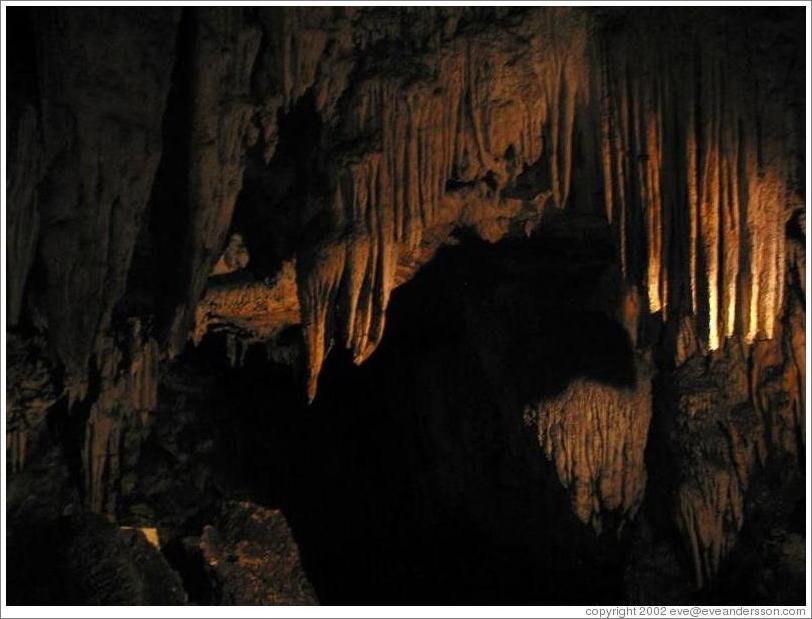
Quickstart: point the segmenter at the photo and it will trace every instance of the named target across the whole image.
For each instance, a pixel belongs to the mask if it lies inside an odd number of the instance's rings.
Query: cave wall
[[[805,188],[803,184],[803,23],[792,9],[358,8],[197,8],[176,9],[10,8],[7,223],[9,381],[7,455],[23,497],[32,472],[47,458],[65,462],[62,483],[77,491],[63,501],[113,515],[126,489],[121,473],[151,433],[150,414],[158,409],[159,370],[208,334],[224,336],[232,364],[257,342],[300,372],[307,400],[316,399],[322,365],[333,347],[346,347],[357,365],[371,357],[385,333],[386,312],[393,290],[407,282],[462,228],[489,242],[531,235],[557,211],[596,215],[610,229],[621,278],[615,312],[642,356],[649,358],[673,403],[663,406],[642,387],[630,395],[602,385],[577,384],[557,400],[520,402],[571,495],[574,512],[599,529],[605,505],[634,517],[646,488],[645,449],[659,435],[673,467],[674,523],[687,549],[696,587],[711,582],[744,527],[745,495],[758,466],[798,467],[805,442]],[[571,408],[595,410],[580,426],[565,423]],[[597,435],[608,440],[571,452]],[[21,498],[20,514],[35,508]],[[594,470],[613,471],[598,481]]]

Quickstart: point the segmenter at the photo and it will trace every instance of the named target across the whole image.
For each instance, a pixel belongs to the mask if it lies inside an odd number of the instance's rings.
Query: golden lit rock
[[[617,517],[621,527],[633,519],[643,500],[647,477],[644,456],[651,415],[650,381],[645,379],[642,374],[634,387],[616,386],[580,379],[573,381],[562,394],[541,401],[525,410],[525,422],[537,428],[538,441],[547,459],[554,462],[560,483],[568,490],[574,512],[584,524],[589,524],[599,533],[604,530],[604,520],[611,514]]]

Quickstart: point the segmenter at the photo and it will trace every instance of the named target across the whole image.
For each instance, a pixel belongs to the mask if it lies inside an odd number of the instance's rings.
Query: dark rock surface
[[[178,574],[172,570],[163,555],[137,530],[122,530],[96,514],[77,514],[63,517],[42,526],[18,525],[13,536],[9,536],[8,561],[14,568],[9,575],[9,603],[29,605],[169,605],[186,603],[187,597]]]
[[[7,316],[7,449],[10,599],[56,603],[262,603],[598,601],[801,603],[802,587],[806,369],[805,342],[804,32],[801,8],[243,7],[126,8],[12,7],[8,9]],[[162,548],[149,544],[139,530],[154,530]],[[36,571],[51,551],[48,572]]]
[[[214,523],[205,525],[200,537],[183,537],[168,552],[174,563],[183,569],[187,589],[195,594],[196,602],[204,604],[253,605],[310,605],[319,603],[301,565],[298,549],[282,511],[269,509],[247,502],[223,502]]]

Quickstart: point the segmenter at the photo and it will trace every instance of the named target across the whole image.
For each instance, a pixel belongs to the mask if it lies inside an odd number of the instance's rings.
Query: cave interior
[[[805,604],[807,519],[806,508],[805,32],[803,7],[8,7],[5,357],[8,602],[27,605],[100,604]]]

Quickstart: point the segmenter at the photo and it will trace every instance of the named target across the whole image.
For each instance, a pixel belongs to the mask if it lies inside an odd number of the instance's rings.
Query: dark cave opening
[[[278,272],[282,260],[290,259],[305,240],[306,233],[318,234],[318,230],[308,230],[306,226],[310,215],[305,208],[312,199],[313,188],[328,185],[320,173],[319,159],[324,157],[320,149],[323,139],[322,121],[317,112],[314,92],[308,90],[290,110],[279,111],[277,120],[278,132],[273,156],[268,162],[264,158],[264,150],[269,146],[261,140],[250,150],[247,157],[242,189],[236,203],[232,229],[243,236],[251,256],[249,269],[258,280]],[[314,222],[313,228],[319,228],[319,222]]]
[[[221,372],[217,414],[230,486],[236,494],[283,510],[291,525],[307,573],[322,603],[571,603],[621,600],[626,539],[609,533],[599,536],[575,517],[553,464],[546,460],[534,434],[523,424],[523,404],[560,393],[575,378],[588,378],[620,388],[634,386],[635,359],[627,333],[609,314],[614,267],[610,245],[604,238],[585,243],[543,234],[527,240],[490,244],[463,236],[458,246],[446,248],[411,281],[393,293],[383,343],[365,364],[355,367],[348,352],[335,348],[327,358],[315,403],[308,407],[302,400],[301,385],[290,368],[268,362],[261,347],[250,348],[241,368],[228,368],[215,338],[190,355]]]

